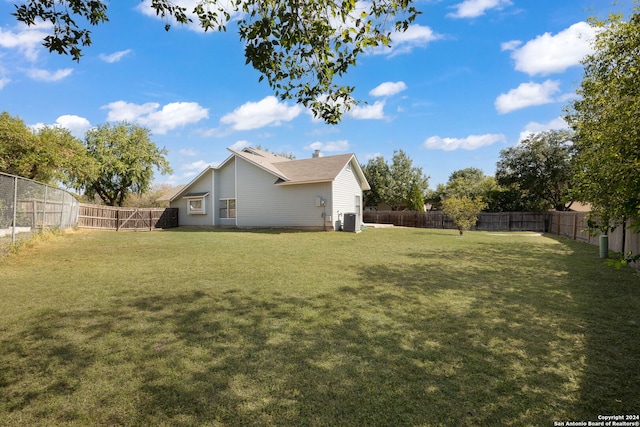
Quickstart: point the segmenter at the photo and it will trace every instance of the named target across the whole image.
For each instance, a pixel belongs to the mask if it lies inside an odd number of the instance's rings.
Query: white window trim
[[[187,201],[187,215],[206,215],[206,202],[205,200],[207,195],[203,195],[199,196],[194,196],[186,197]],[[201,209],[195,209],[191,206],[193,201],[201,201]]]
[[[222,217],[224,216],[220,215],[220,219],[223,220],[229,220],[233,219],[234,221],[237,217],[236,204],[236,199],[234,198],[222,198],[220,199],[219,199],[221,206],[220,205],[220,210],[221,212],[224,208],[228,213],[231,209],[228,206],[228,201],[233,201],[234,202],[234,206],[233,210],[234,212],[234,216],[230,216]],[[225,204],[226,205],[226,209],[221,205]]]

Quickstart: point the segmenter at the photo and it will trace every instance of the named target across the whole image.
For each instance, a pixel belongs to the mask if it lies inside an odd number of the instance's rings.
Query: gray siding
[[[353,171],[355,167],[353,158],[351,161],[351,171],[345,166],[333,182],[333,196],[334,200],[332,213],[336,230],[344,221],[344,213],[356,213],[358,216],[358,223],[361,223],[362,213],[362,196],[361,183],[356,175]],[[359,210],[356,204],[356,196],[360,197],[360,205]]]
[[[316,206],[316,198],[322,198],[326,200],[326,213],[330,216],[331,208],[331,183],[325,183],[298,185],[274,185],[277,179],[274,175],[251,164],[242,159],[237,159],[237,177],[238,181],[237,208],[237,225],[241,227],[294,227],[318,229],[324,229],[323,206]],[[326,225],[328,229],[332,229],[332,224],[327,221]]]
[[[213,169],[208,169],[205,173],[194,182],[190,186],[185,193],[202,192],[207,192],[211,193],[205,199],[205,214],[189,215],[187,207],[187,199],[182,197],[169,203],[171,207],[178,208],[178,217],[179,225],[194,226],[209,226],[213,225],[213,219],[215,214],[214,207],[214,196],[211,183],[212,179]]]
[[[237,174],[236,167],[237,160],[233,158],[221,168],[217,171],[215,183],[215,193],[216,195],[214,201],[215,205],[216,225],[225,226],[236,226],[236,219],[232,219],[220,218],[220,199],[236,199],[236,178]]]

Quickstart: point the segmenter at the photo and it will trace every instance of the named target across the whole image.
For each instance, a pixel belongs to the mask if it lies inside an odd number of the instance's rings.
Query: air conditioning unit
[[[344,216],[344,223],[343,230],[347,232],[360,232],[360,228],[359,219],[358,215],[355,213],[345,213]]]

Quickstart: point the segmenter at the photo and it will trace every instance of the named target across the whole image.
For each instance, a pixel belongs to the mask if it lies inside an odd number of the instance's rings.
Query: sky
[[[243,46],[232,24],[226,32],[203,32],[196,26],[173,26],[169,32],[145,4],[137,0],[109,2],[109,22],[92,28],[92,45],[85,48],[80,63],[42,48],[43,26],[27,27],[11,17],[16,0],[0,0],[0,110],[21,118],[28,126],[64,126],[81,140],[88,129],[98,125],[126,121],[148,128],[156,145],[167,150],[173,175],[155,175],[155,184],[186,184],[208,166],[219,164],[230,155],[228,148],[261,147],[277,153],[291,153],[298,159],[309,158],[316,149],[327,155],[354,153],[361,164],[380,155],[390,163],[395,150],[403,150],[429,178],[430,189],[446,182],[453,171],[471,167],[479,168],[487,175],[494,175],[500,151],[516,145],[529,133],[568,127],[561,116],[582,81],[581,58],[590,53],[594,30],[586,23],[589,16],[604,18],[611,12],[630,10],[631,0],[614,4],[609,0],[418,0],[413,3],[422,12],[406,32],[393,35],[392,47],[361,54],[357,66],[338,82],[355,87],[354,97],[365,102],[349,111],[336,126],[317,121],[303,105],[277,100],[269,86],[250,65],[245,65]],[[181,4],[194,4],[195,0],[175,0]]]

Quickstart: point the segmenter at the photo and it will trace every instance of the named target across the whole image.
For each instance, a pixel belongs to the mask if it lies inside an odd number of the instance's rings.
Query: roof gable
[[[215,170],[216,168],[212,166],[209,166],[206,168],[192,180],[189,184],[185,185],[177,192],[172,195],[169,199],[169,201],[173,201],[183,196],[183,194],[187,192],[193,184],[200,180],[207,172]]]
[[[289,178],[286,182],[290,184],[312,182],[322,182],[334,180],[352,158],[353,154],[340,155],[305,159],[274,163],[275,166],[280,170]]]
[[[280,160],[284,161],[285,158],[283,157],[273,155],[269,156],[265,156],[246,150],[240,151],[229,150],[237,157],[246,160],[260,168],[263,169],[279,178],[281,178],[286,181],[289,179],[277,168],[273,165],[273,160]]]

